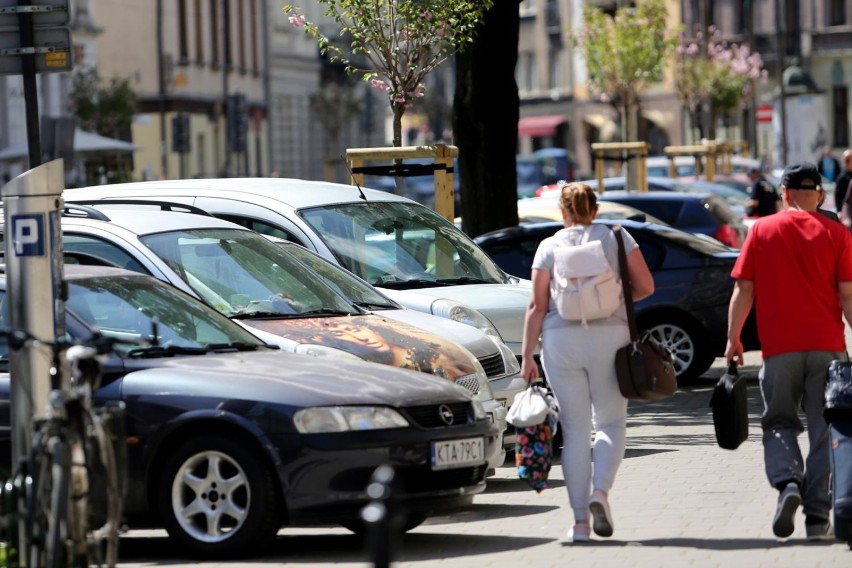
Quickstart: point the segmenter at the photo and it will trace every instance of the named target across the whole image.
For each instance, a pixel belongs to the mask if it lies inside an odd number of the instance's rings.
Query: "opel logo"
[[[439,416],[444,423],[451,426],[454,420],[454,415],[452,409],[448,406],[443,404],[438,407],[438,412]]]

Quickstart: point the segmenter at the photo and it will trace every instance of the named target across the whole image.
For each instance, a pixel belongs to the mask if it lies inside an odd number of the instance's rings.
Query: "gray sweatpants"
[[[626,325],[590,325],[587,329],[579,325],[544,330],[542,334],[542,364],[549,384],[559,404],[560,412],[559,424],[563,437],[562,468],[571,506],[576,520],[589,519],[588,505],[592,489],[610,490],[625,452],[627,400],[619,392],[614,363],[615,351],[629,342],[629,331]],[[594,425],[595,433],[593,448],[590,453],[591,430]]]
[[[785,481],[796,480],[802,488],[803,510],[806,515],[828,519],[831,506],[829,491],[830,461],[828,441],[828,426],[823,417],[826,370],[831,360],[847,358],[843,352],[810,351],[780,354],[766,359],[764,373],[760,380],[761,391],[765,406],[762,418],[764,457],[767,478],[774,487]],[[808,458],[804,461],[797,438],[805,429],[799,415],[801,409],[805,414],[809,444]]]

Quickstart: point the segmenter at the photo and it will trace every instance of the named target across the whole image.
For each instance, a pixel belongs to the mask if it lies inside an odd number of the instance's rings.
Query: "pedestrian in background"
[[[823,153],[818,162],[818,170],[821,176],[827,181],[833,182],[840,175],[841,171],[840,165],[837,159],[833,155],[832,147],[826,146],[823,149]]]
[[[832,360],[846,358],[843,315],[852,322],[852,235],[841,225],[818,213],[817,207],[822,197],[821,177],[814,164],[805,162],[788,166],[782,175],[781,188],[784,211],[757,221],[750,229],[732,273],[736,282],[729,306],[728,338],[725,358],[743,364],[743,350],[739,334],[754,302],[756,306],[757,325],[764,363],[760,386],[765,408],[761,419],[765,468],[769,483],[780,492],[771,527],[775,535],[784,539],[794,532],[796,511],[802,503],[808,540],[832,539],[830,517],[828,427],[823,417],[826,370]],[[803,460],[797,436],[805,431],[799,415],[800,407],[805,411],[809,444],[808,458]]]
[[[779,209],[780,198],[772,185],[764,176],[760,168],[756,166],[750,166],[746,172],[752,184],[748,187],[749,200],[746,204],[746,215],[749,217],[764,217],[776,213]]]
[[[522,375],[528,383],[538,378],[538,368],[533,356],[536,345],[541,341],[541,360],[547,381],[560,407],[559,423],[563,436],[562,468],[575,523],[565,542],[589,541],[592,527],[598,536],[610,537],[614,531],[608,496],[625,451],[627,400],[620,393],[615,372],[615,351],[630,342],[624,300],[612,316],[580,322],[563,319],[557,310],[550,291],[558,239],[580,242],[600,241],[607,261],[615,274],[619,273],[617,240],[608,226],[591,224],[598,211],[596,194],[590,186],[580,183],[568,183],[561,188],[560,205],[565,227],[539,245],[532,266],[532,293],[524,324]],[[622,228],[633,300],[638,301],[654,293],[654,284],[645,260],[634,239]],[[591,455],[589,445],[593,425],[595,436]]]
[[[842,209],[849,186],[852,181],[852,149],[846,149],[842,155],[842,163],[843,171],[837,177],[835,181],[835,207],[838,213],[842,213]]]

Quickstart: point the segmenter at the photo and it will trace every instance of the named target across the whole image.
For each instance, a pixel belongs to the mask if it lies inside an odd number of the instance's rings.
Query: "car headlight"
[[[506,375],[514,375],[520,372],[520,364],[516,356],[507,345],[501,341],[495,339],[495,342],[500,350],[504,365]]]
[[[314,344],[298,344],[295,349],[295,353],[318,357],[325,357],[341,359],[347,359],[362,360],[361,358],[351,353],[335,348],[327,346]]]
[[[478,328],[488,335],[501,341],[503,341],[499,333],[492,323],[479,311],[471,307],[453,300],[445,299],[438,299],[432,303],[432,314],[443,317]]]
[[[296,429],[301,433],[311,434],[320,433],[356,431],[400,428],[409,427],[409,423],[397,410],[387,407],[359,406],[337,406],[333,407],[316,407],[301,409],[295,413],[293,419]]]
[[[476,420],[482,420],[487,418],[487,414],[483,405],[479,400],[473,400],[472,404],[474,412],[474,416]]]

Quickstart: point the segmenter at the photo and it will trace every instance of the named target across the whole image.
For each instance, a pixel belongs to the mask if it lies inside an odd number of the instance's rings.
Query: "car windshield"
[[[240,229],[196,229],[161,233],[142,237],[141,241],[156,254],[173,270],[205,301],[229,317],[250,317],[283,316],[292,317],[356,313],[360,311],[305,266],[257,233]]]
[[[400,307],[397,303],[382,294],[378,290],[350,272],[330,262],[316,254],[298,245],[285,241],[278,244],[288,253],[291,254],[307,265],[333,286],[344,296],[357,305],[369,309],[385,308],[392,309],[399,309]]]
[[[137,275],[80,278],[68,282],[68,298],[66,308],[89,327],[96,328],[105,335],[127,340],[151,340],[152,332],[156,329],[159,348],[179,348],[205,350],[236,345],[257,348],[263,346],[262,342],[243,328],[196,300],[153,278]],[[122,354],[141,349],[137,346],[120,344],[115,348]]]
[[[378,286],[404,288],[472,283],[505,283],[507,278],[497,265],[462,232],[451,223],[433,211],[420,205],[404,202],[366,202],[362,203],[333,205],[306,209],[299,212],[302,217],[324,241],[340,263],[361,278]]]

